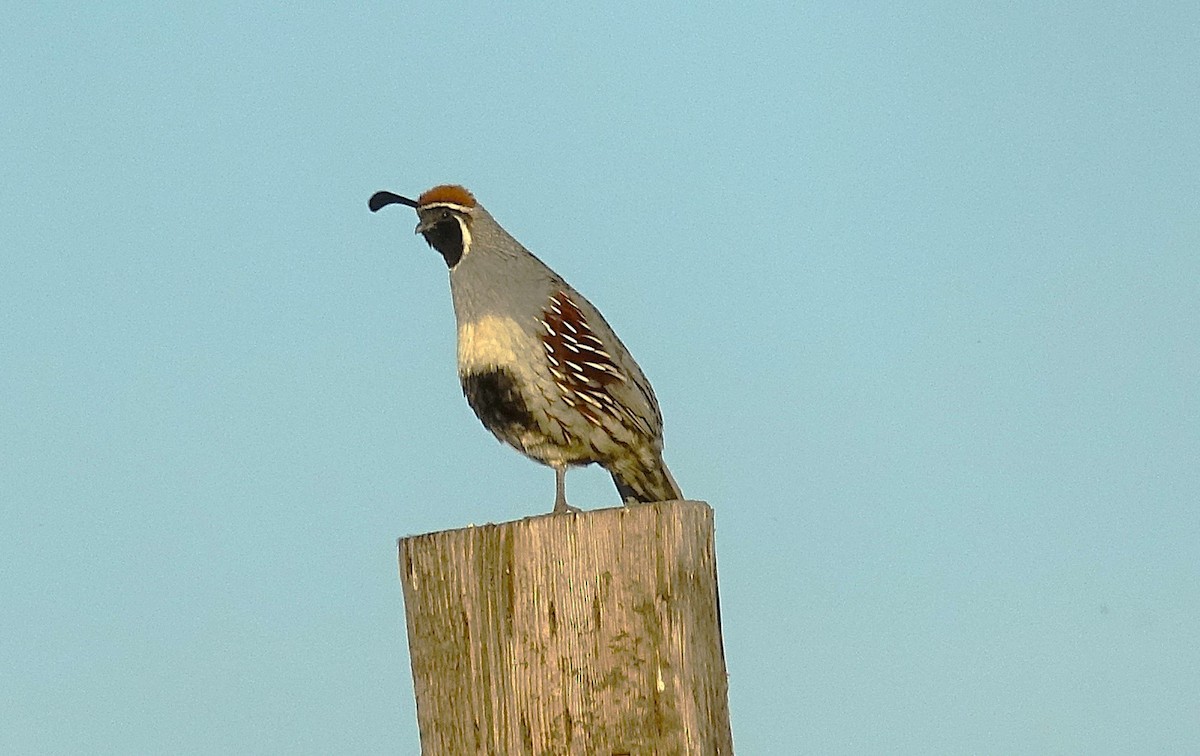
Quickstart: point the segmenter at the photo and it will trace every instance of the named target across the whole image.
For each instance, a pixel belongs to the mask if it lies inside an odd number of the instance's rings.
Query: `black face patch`
[[[452,268],[460,261],[463,254],[463,241],[462,230],[459,220],[447,210],[443,210],[434,224],[422,232],[427,242],[442,255],[448,267]]]
[[[517,441],[523,430],[534,428],[535,422],[511,372],[498,368],[481,372],[471,373],[461,376],[463,392],[469,404],[484,425],[501,440],[520,448]]]

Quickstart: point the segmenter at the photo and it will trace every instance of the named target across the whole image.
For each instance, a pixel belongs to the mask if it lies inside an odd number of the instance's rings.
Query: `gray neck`
[[[457,265],[450,270],[450,281],[455,314],[459,324],[474,322],[486,316],[508,317],[519,321],[543,310],[550,294],[565,285],[557,275],[516,241],[481,207],[476,207],[472,213],[470,246]],[[536,327],[535,323],[520,323],[525,327]]]

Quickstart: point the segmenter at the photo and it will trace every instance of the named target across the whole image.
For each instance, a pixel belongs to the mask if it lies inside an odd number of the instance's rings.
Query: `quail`
[[[534,460],[553,468],[557,476],[553,513],[579,511],[565,500],[565,473],[568,467],[598,463],[610,473],[624,503],[682,499],[682,494],[663,461],[662,416],[651,385],[622,342],[594,306],[502,228],[465,187],[440,184],[413,200],[387,191],[376,192],[367,203],[372,213],[395,203],[415,208],[419,220],[416,230],[443,257],[448,269],[457,329],[457,370],[466,400],[483,425],[500,440]]]

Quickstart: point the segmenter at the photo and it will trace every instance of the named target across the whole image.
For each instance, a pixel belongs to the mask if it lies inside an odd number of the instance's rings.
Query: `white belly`
[[[460,324],[458,329],[457,348],[458,371],[462,374],[488,368],[518,366],[523,362],[517,359],[518,354],[539,356],[540,346],[510,318],[490,315],[472,322]]]

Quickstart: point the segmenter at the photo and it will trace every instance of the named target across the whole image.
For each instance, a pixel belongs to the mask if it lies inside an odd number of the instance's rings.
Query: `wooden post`
[[[731,755],[727,683],[720,627],[712,510],[703,502],[673,501],[563,515],[549,515],[399,539],[399,559],[422,750],[425,756],[475,754]]]

